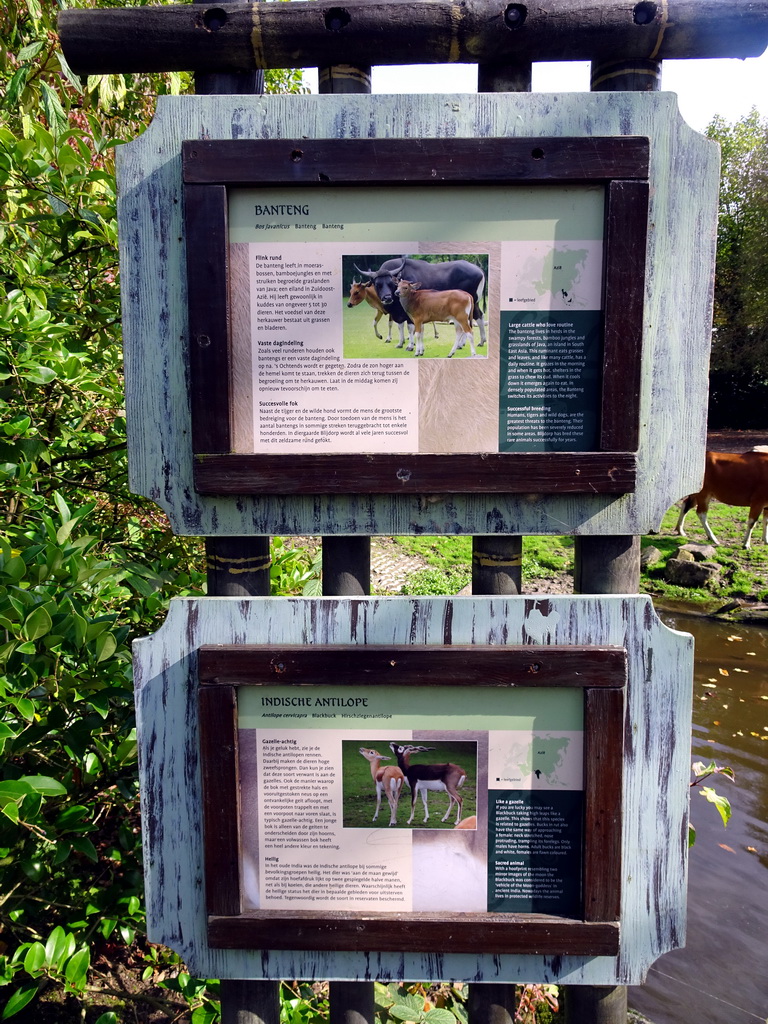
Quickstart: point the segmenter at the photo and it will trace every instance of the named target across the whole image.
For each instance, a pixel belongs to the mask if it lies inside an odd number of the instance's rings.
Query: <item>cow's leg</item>
[[[454,324],[456,333],[454,343],[447,357],[450,358],[454,355],[456,351],[463,347],[465,342],[464,333],[462,329],[456,320],[451,319],[451,321]]]
[[[415,328],[413,324],[409,322],[408,326],[410,338],[409,344],[405,347],[407,351],[413,351],[417,341],[420,337],[421,333],[418,328]]]
[[[678,535],[684,538],[687,536],[684,531],[684,521],[688,513],[692,508],[694,503],[693,496],[689,496],[683,501],[677,523],[673,532]]]
[[[763,509],[763,523],[762,540],[764,544],[768,544],[768,507]]]
[[[707,516],[709,504],[708,503],[701,503],[697,505],[697,514],[708,538],[712,544],[719,546],[720,543],[712,531],[708,523]]]
[[[484,317],[481,309],[479,303],[475,303],[473,311],[472,318],[478,325],[480,335],[480,339],[478,343],[478,347],[483,347],[486,343],[486,331]]]
[[[754,505],[750,507],[748,520],[747,523],[747,531],[745,536],[744,545],[743,545],[745,549],[750,549],[751,545],[751,535],[763,509],[762,505]]]
[[[382,339],[382,335],[379,332],[377,326],[380,320],[383,315],[383,311],[378,311],[376,314],[373,322],[373,326],[376,337],[380,340]]]
[[[386,343],[390,343],[392,336],[392,327],[393,321],[391,315],[388,319],[388,335],[386,339]]]
[[[424,356],[423,329],[424,331],[423,325],[420,325],[420,329],[416,331],[414,335],[415,347],[415,356]]]
[[[400,340],[398,345],[395,347],[402,348],[404,344],[405,336],[404,332],[405,328],[405,321],[398,324]],[[410,323],[409,325],[409,331],[410,329]]]
[[[434,338],[439,340],[439,336],[437,328],[437,323],[438,322],[434,321],[432,322],[433,328]]]

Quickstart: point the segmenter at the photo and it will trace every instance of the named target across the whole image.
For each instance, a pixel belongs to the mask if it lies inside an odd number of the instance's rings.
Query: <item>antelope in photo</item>
[[[388,755],[383,755],[373,748],[360,747],[359,752],[370,763],[371,773],[376,789],[377,802],[375,813],[372,820],[376,822],[380,809],[382,792],[386,793],[390,808],[390,826],[396,824],[397,807],[405,777],[401,769],[396,766],[381,766],[381,761],[392,760]]]
[[[398,765],[405,776],[411,789],[411,813],[407,825],[413,821],[417,799],[420,793],[424,808],[424,823],[429,819],[427,797],[430,790],[447,792],[449,797],[448,808],[441,821],[446,821],[451,813],[452,806],[455,802],[457,807],[456,824],[460,821],[463,799],[458,791],[466,779],[466,771],[458,765],[450,763],[436,764],[410,764],[411,754],[429,751],[437,748],[390,742],[390,748],[397,757]]]

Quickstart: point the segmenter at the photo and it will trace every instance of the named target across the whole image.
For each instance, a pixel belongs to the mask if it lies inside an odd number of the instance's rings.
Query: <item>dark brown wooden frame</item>
[[[192,426],[195,487],[199,493],[222,495],[270,494],[577,493],[623,494],[635,490],[639,413],[648,203],[649,139],[634,137],[558,138],[271,140],[187,141],[182,146],[188,276]],[[587,452],[369,455],[341,454],[240,454],[232,452],[231,408],[232,403],[227,208],[227,190],[236,187],[425,186],[431,185],[599,183],[606,187],[604,251],[604,350],[599,450]]]
[[[491,647],[469,646],[421,647],[362,646],[358,647],[268,647],[245,645],[202,646],[198,653],[199,702],[208,942],[213,948],[417,952],[433,949],[472,952],[556,955],[614,955],[618,954],[621,881],[622,796],[626,651],[615,647]],[[585,813],[583,863],[583,918],[579,920],[542,914],[253,911],[243,912],[241,896],[237,692],[238,686],[329,684],[345,686],[415,685],[583,688],[584,698]]]

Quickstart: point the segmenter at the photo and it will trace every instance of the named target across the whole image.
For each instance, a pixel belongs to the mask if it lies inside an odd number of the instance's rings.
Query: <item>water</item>
[[[725,830],[715,809],[694,788],[691,793],[691,819],[697,830],[696,843],[690,852],[687,947],[660,958],[651,969],[645,986],[629,989],[629,1004],[658,1024],[765,1024],[768,1010],[768,629],[733,625],[675,613],[661,614],[668,626],[692,633],[696,639],[695,690],[693,713],[692,761],[716,762],[734,768],[736,783],[720,778],[705,782],[729,797],[734,812]]]

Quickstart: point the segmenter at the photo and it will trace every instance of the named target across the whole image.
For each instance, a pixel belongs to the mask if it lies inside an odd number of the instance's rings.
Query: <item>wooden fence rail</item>
[[[179,5],[137,8],[66,10],[59,15],[59,32],[66,57],[74,72],[84,75],[185,70],[210,73],[353,64],[358,68],[378,64],[440,63],[515,64],[534,61],[639,59],[657,61],[670,58],[745,57],[760,55],[768,43],[768,0],[744,0],[723,5],[721,0],[645,0],[633,3],[623,0],[545,0],[535,6],[521,3],[498,4],[492,0],[466,0],[460,6],[448,0],[348,0],[342,6],[325,3],[243,3]]]

